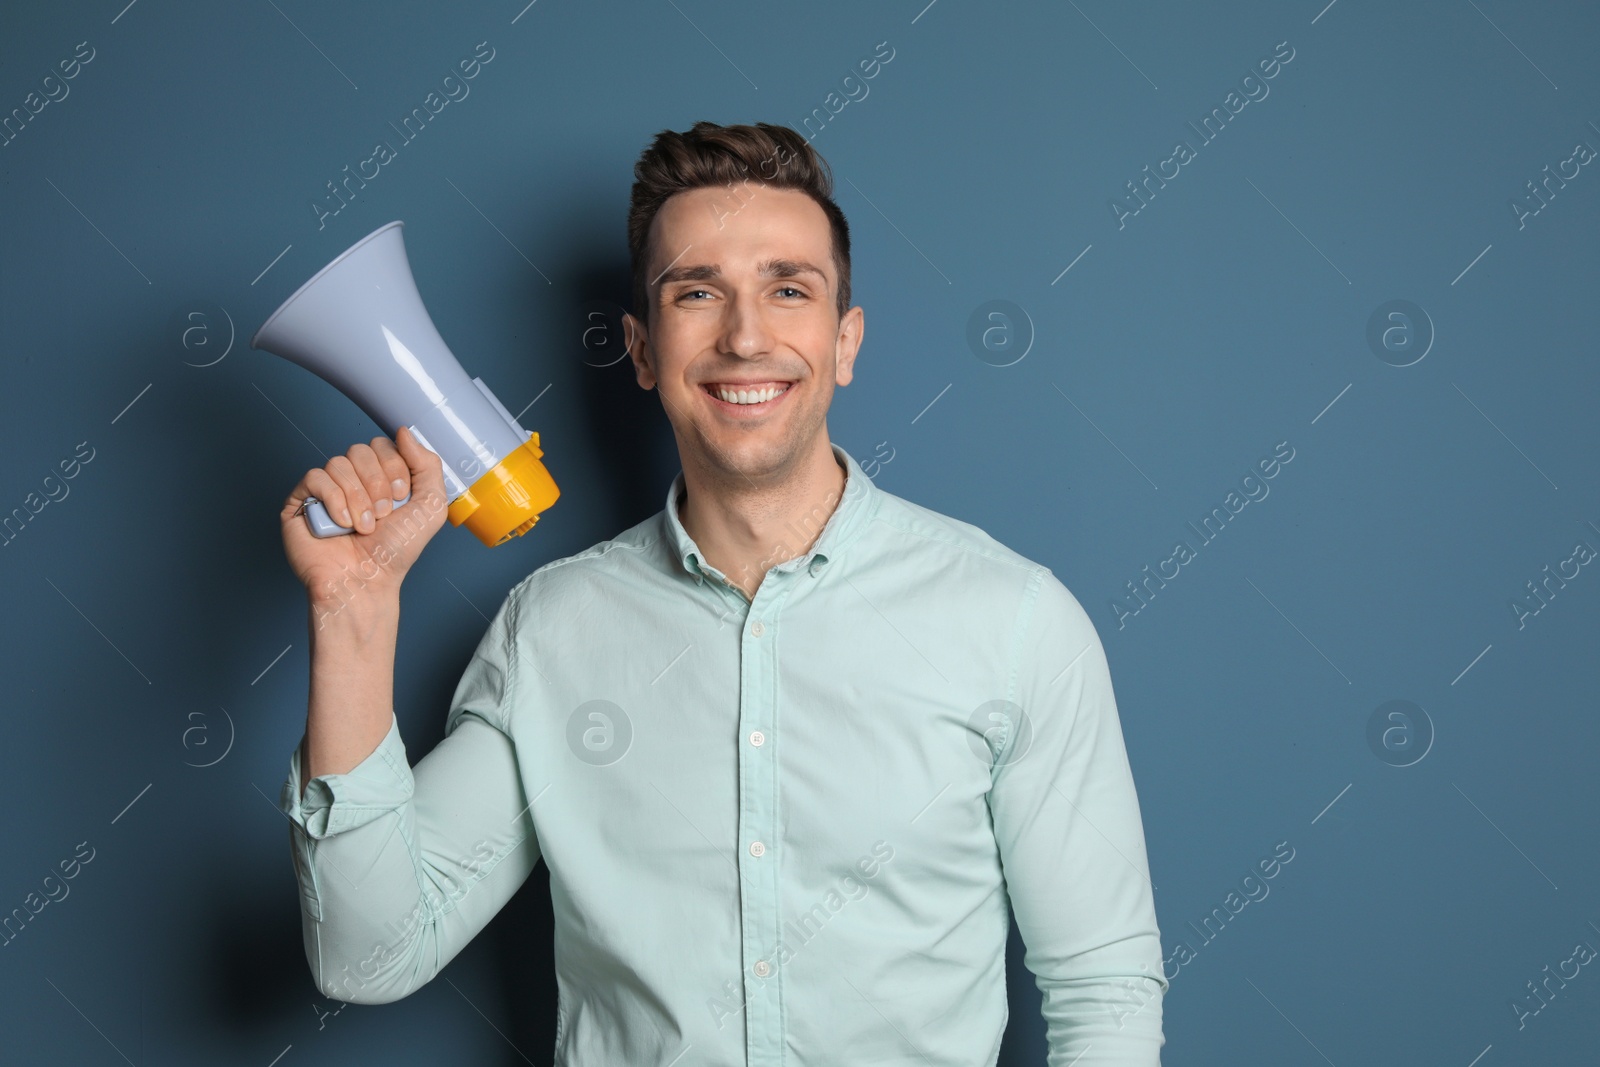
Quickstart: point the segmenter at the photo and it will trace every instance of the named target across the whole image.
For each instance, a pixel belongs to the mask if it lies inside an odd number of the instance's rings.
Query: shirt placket
[[[775,676],[777,659],[778,611],[788,587],[789,573],[769,570],[747,612],[741,633],[739,743],[739,852],[742,955],[746,1013],[747,1063],[752,1067],[778,1067],[784,1043],[780,961],[775,957],[780,931],[777,836],[778,804],[776,747],[777,717]]]

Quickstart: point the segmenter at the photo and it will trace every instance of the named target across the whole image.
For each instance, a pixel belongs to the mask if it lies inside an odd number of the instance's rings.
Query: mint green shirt
[[[1103,649],[1084,609],[1052,573],[979,530],[877,488],[852,456],[831,446],[847,477],[843,494],[810,550],[770,568],[750,601],[702,556],[678,519],[679,472],[661,512],[610,540],[539,568],[509,591],[454,691],[443,741],[411,768],[395,721],[375,751],[348,773],[314,777],[301,797],[298,747],[283,787],[309,967],[325,996],[366,1005],[400,1000],[434,978],[510,899],[542,857],[549,869],[559,996],[554,1063],[575,1067],[734,1065],[993,1066],[1008,1016],[1004,965],[1010,907],[1041,993],[1051,1066],[1159,1065],[1165,980],[1140,814]],[[790,556],[815,534],[816,523],[786,531],[771,558]]]

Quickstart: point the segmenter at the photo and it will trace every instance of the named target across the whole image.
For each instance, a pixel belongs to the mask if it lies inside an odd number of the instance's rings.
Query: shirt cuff
[[[372,753],[346,773],[320,775],[306,782],[302,797],[301,745],[296,745],[291,755],[289,773],[280,793],[279,809],[310,838],[317,840],[364,825],[383,814],[401,808],[411,797],[414,790],[414,779],[399,732],[397,720],[392,712],[389,730]]]

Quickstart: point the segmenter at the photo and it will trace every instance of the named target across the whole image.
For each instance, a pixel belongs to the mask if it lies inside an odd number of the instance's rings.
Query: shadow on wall
[[[330,1014],[344,1013],[347,1007],[320,994],[304,954],[297,893],[283,891],[281,878],[268,887],[220,883],[203,897],[211,903],[206,967],[210,977],[198,985],[211,991],[206,1013],[238,1044],[246,1040],[269,1046],[286,1028],[293,1034],[316,1033],[312,1021],[316,1007]],[[526,882],[478,936],[431,983],[411,996],[458,997],[445,978],[468,994],[511,1044],[493,1061],[511,1067],[550,1062],[554,1046],[558,989],[554,974],[553,923],[548,870],[542,860]],[[366,1025],[388,1028],[403,1016],[416,1017],[408,998],[392,1004],[359,1007],[369,1016]],[[490,989],[493,999],[477,994]]]
[[[1013,916],[1010,923],[1006,956],[1008,1018],[997,1062],[1000,1066],[1044,1063],[1048,1053],[1047,1032],[1042,1015],[1042,996],[1034,976],[1025,965],[1025,945]]]
[[[303,950],[298,893],[285,887],[287,879],[281,876],[265,887],[241,883],[224,869],[214,873],[211,888],[200,898],[208,902],[205,967],[208,977],[196,985],[210,991],[206,1012],[230,1038],[266,1041],[281,1030],[284,1022],[309,1017],[308,1005],[320,998]],[[287,851],[287,823],[271,836]]]
[[[574,310],[544,329],[548,338],[554,332],[552,351],[574,352],[574,382],[583,429],[597,469],[605,479],[603,491],[597,494],[607,504],[609,528],[599,531],[593,541],[607,539],[662,509],[668,483],[681,467],[675,439],[657,391],[639,388],[631,360],[626,355],[621,312],[631,304],[631,275],[625,257],[583,261],[573,249],[577,294],[560,305]]]
[[[558,995],[553,954],[553,914],[547,865],[542,859],[521,888],[467,950],[477,949],[488,956],[501,998],[496,1015],[509,1023],[506,1035],[515,1048],[507,1048],[498,1061],[507,1067],[525,1067],[530,1059],[535,1063],[550,1062],[555,1042]]]

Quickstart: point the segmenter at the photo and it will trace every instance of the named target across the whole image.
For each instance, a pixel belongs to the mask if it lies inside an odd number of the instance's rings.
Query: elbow
[[[391,994],[381,987],[368,986],[352,988],[337,982],[327,982],[322,991],[324,997],[330,1000],[359,1005],[370,1006],[393,1003],[402,998]]]
[[[317,985],[325,998],[347,1003],[370,1006],[394,1003],[407,997],[417,988],[417,984],[403,980],[397,968],[378,972],[370,976],[363,976],[350,967],[345,967],[318,977]]]
[[[326,941],[321,946],[322,952],[318,953],[314,941],[316,930],[308,938],[308,958],[315,983],[324,997],[341,1002],[364,1005],[388,1004],[402,1000],[430,981],[438,969],[427,965],[431,941],[424,930],[393,944],[379,944],[369,953],[359,958],[353,953],[328,952]]]

